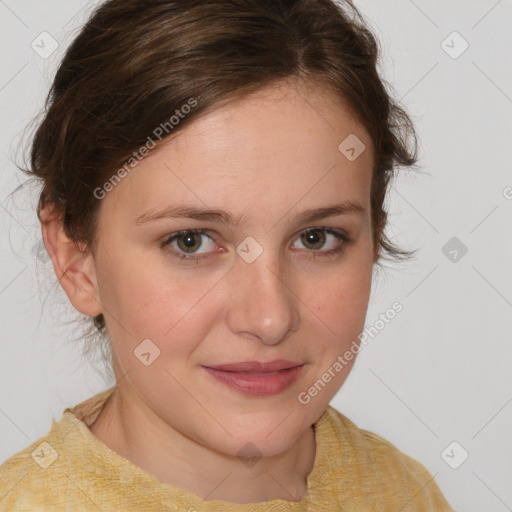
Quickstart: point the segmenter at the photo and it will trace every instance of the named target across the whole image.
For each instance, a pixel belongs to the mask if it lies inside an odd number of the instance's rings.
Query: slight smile
[[[277,394],[288,388],[298,378],[305,363],[283,360],[278,360],[267,362],[250,361],[235,363],[231,363],[212,366],[201,366],[206,372],[218,381],[234,389],[247,395],[263,397]]]

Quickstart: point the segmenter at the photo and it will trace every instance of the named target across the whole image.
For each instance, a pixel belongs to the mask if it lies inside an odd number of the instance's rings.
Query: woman
[[[384,200],[395,165],[412,166],[417,158],[409,144],[410,119],[388,95],[376,70],[377,45],[349,1],[339,7],[330,0],[207,0],[175,1],[109,0],[98,8],[69,48],[59,68],[48,99],[46,113],[33,140],[30,173],[43,183],[38,212],[46,248],[60,283],[75,309],[93,319],[95,329],[108,340],[116,386],[66,411],[48,434],[2,464],[0,510],[240,510],[249,511],[452,510],[426,468],[380,437],[359,427],[328,405],[354,366],[369,300],[373,267],[386,253],[397,258],[408,256],[386,238]]]

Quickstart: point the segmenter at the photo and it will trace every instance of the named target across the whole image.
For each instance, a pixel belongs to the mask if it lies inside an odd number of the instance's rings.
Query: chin
[[[280,413],[273,415],[262,421],[259,430],[255,425],[257,420],[254,416],[246,423],[237,422],[237,425],[223,424],[226,431],[217,432],[216,439],[208,440],[215,445],[215,449],[231,456],[248,457],[271,457],[277,455],[290,448],[303,434],[309,427],[308,422],[302,428],[303,422],[298,422],[293,412],[284,414]],[[288,414],[289,418],[285,419]]]
[[[227,455],[244,459],[255,459],[266,458],[276,456],[288,450],[294,443],[298,439],[294,438],[285,439],[281,438],[272,440],[263,433],[258,436],[246,436],[243,438],[226,440],[226,444],[221,447],[217,445],[216,449]]]

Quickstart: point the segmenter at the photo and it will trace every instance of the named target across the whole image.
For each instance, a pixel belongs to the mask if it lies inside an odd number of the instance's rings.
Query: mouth
[[[251,361],[210,366],[203,366],[202,368],[217,381],[235,390],[244,394],[254,396],[269,396],[277,394],[290,387],[299,376],[305,363],[283,360],[278,360],[274,361],[266,362]]]

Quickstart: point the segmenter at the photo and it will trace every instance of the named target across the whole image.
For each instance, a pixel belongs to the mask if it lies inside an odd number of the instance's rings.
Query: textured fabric
[[[48,434],[5,461],[0,467],[0,511],[50,511],[54,512],[101,511],[172,511],[189,512],[216,511],[231,512],[286,511],[353,512],[357,511],[428,512],[453,512],[429,472],[418,462],[401,452],[390,443],[373,433],[361,429],[340,413],[329,406],[315,425],[317,450],[313,468],[307,479],[307,493],[300,502],[292,502],[279,499],[258,503],[240,505],[218,500],[204,501],[199,496],[163,482],[111,450],[89,430],[88,425],[92,424],[114,388],[110,388],[71,408],[65,409],[59,422],[53,421]]]

